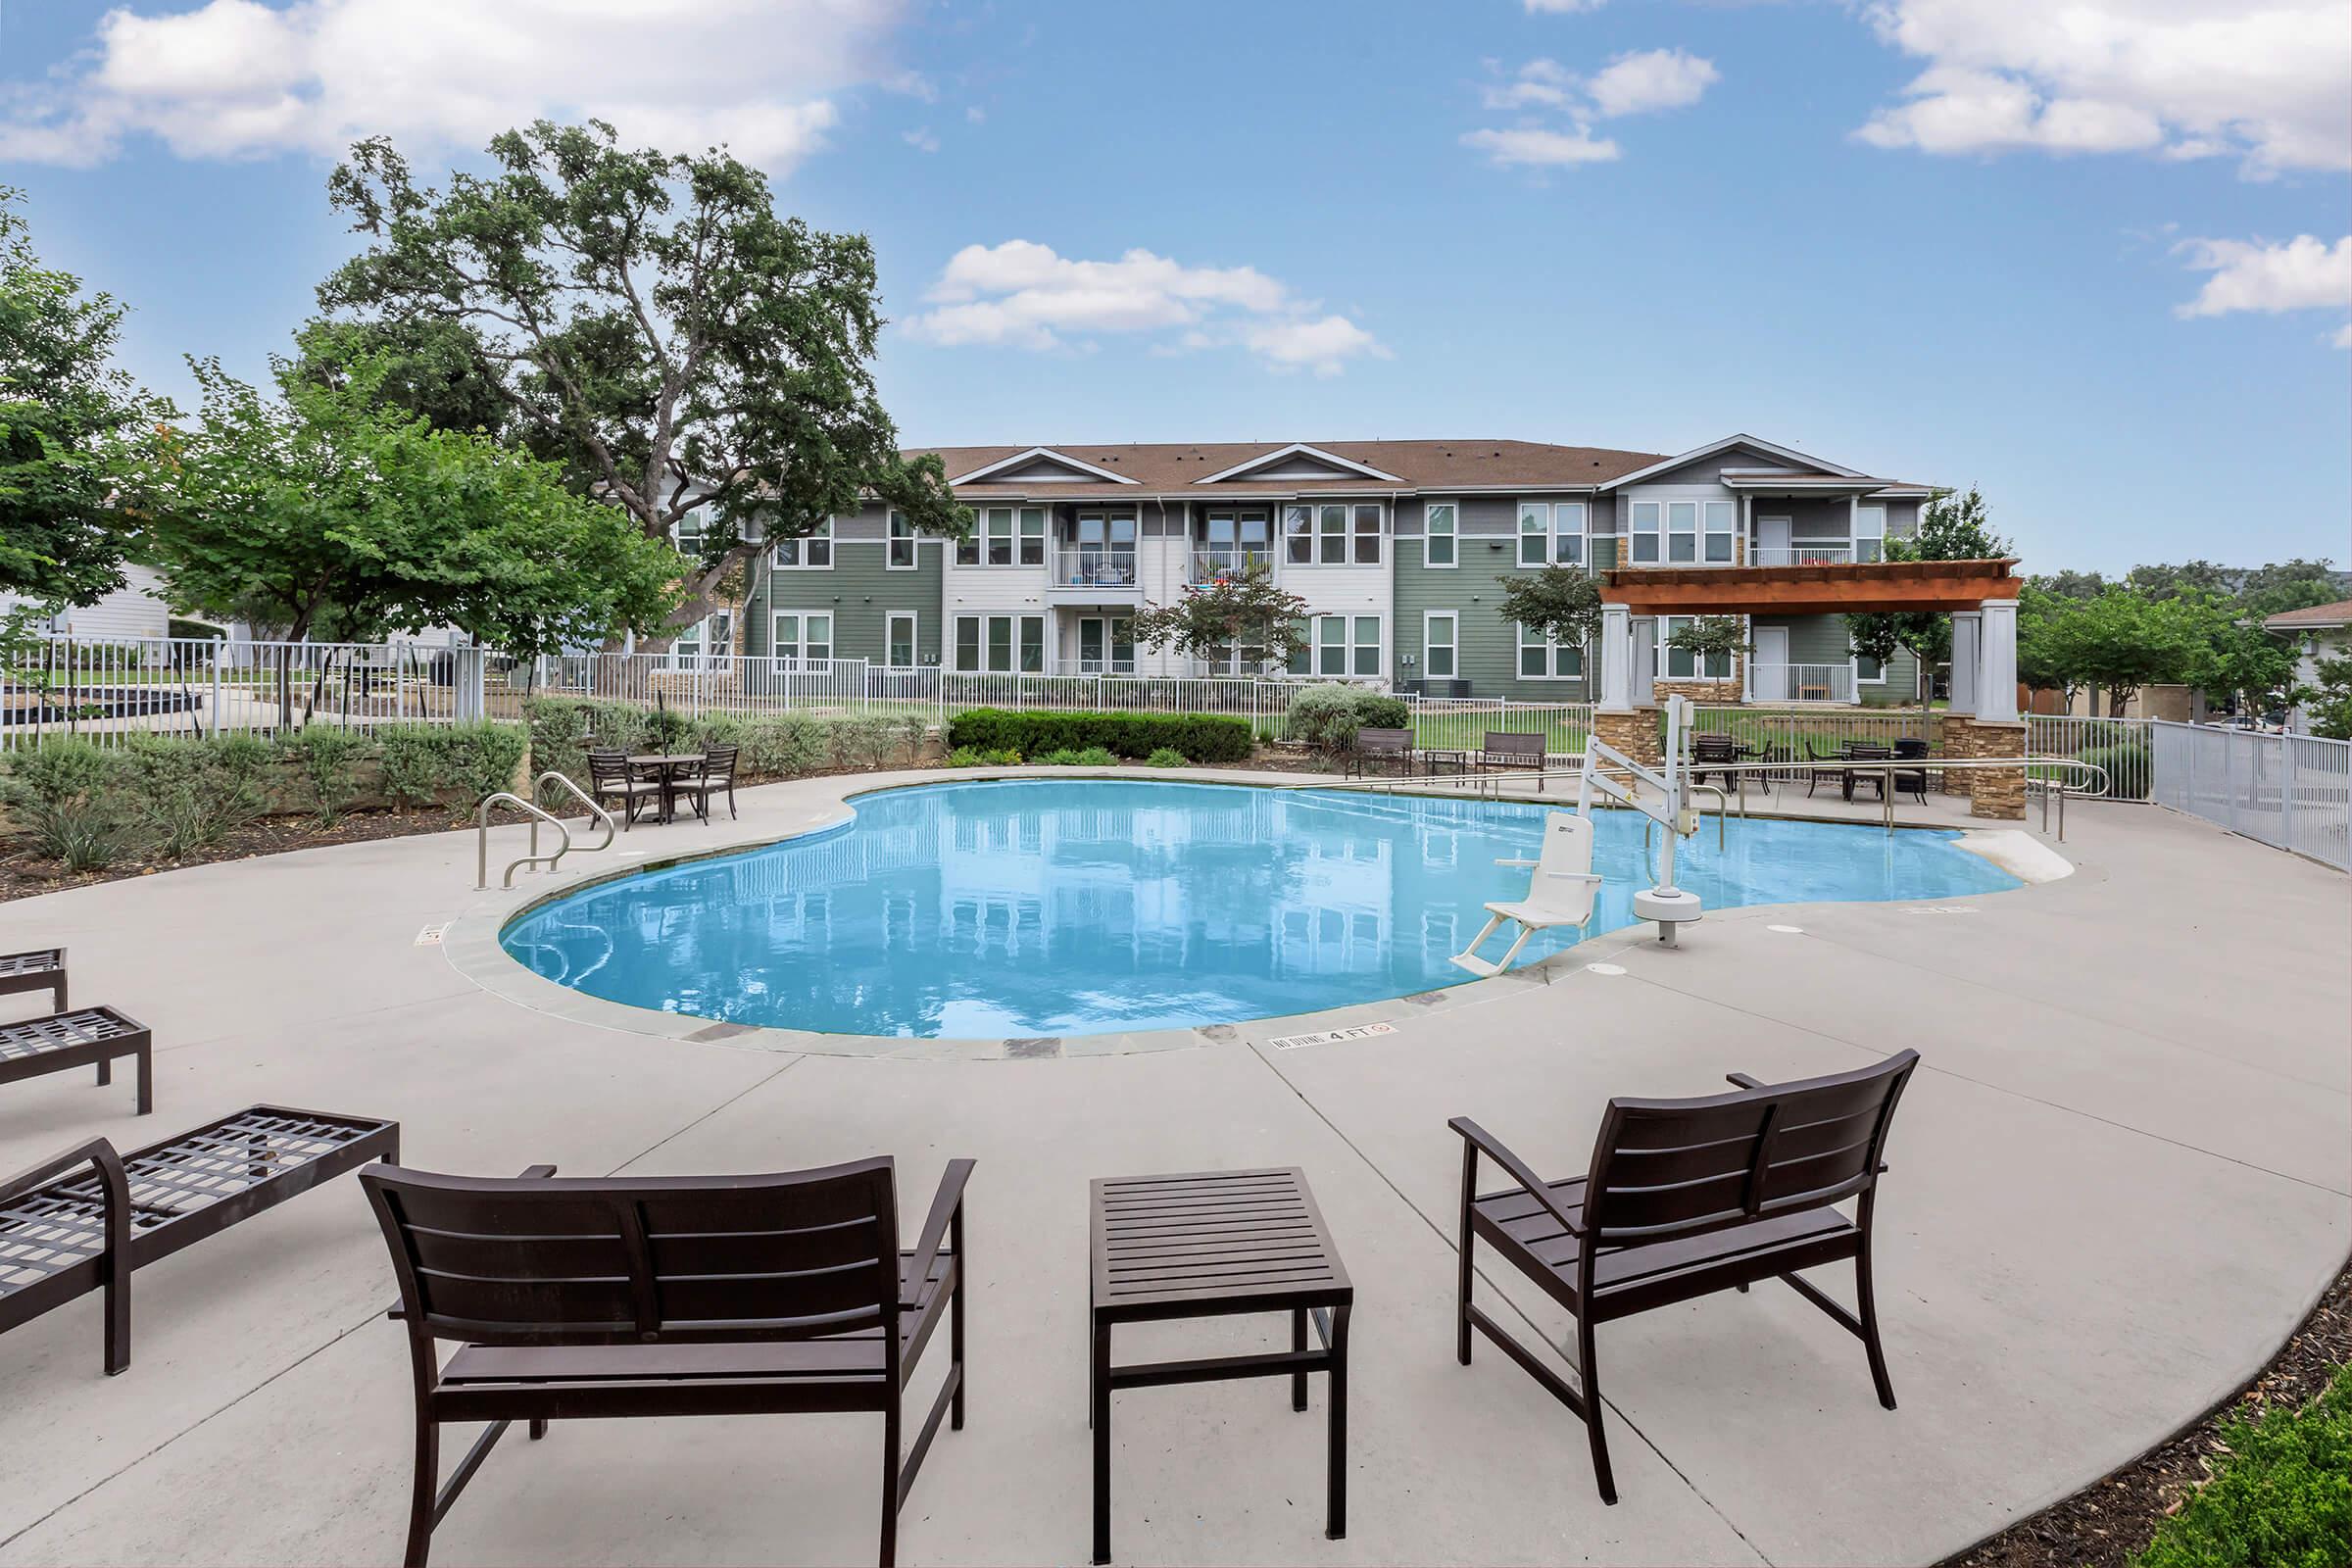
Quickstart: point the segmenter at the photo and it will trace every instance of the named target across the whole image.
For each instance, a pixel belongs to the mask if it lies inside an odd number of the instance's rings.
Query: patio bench
[[[1371,763],[1384,762],[1392,774],[1411,776],[1415,762],[1413,736],[1409,728],[1358,728],[1352,745],[1344,758],[1343,776],[1366,776]]]
[[[1606,1504],[1618,1500],[1603,1431],[1594,1344],[1596,1325],[1778,1276],[1863,1343],[1880,1403],[1896,1408],[1876,1320],[1871,1259],[1875,1197],[1888,1124],[1919,1054],[1906,1049],[1872,1068],[1774,1085],[1732,1073],[1736,1093],[1693,1099],[1611,1099],[1586,1175],[1546,1182],[1477,1123],[1457,1116],[1448,1125],[1464,1140],[1457,1288],[1457,1359],[1469,1366],[1475,1327],[1586,1423],[1598,1493]],[[1481,1241],[1575,1317],[1579,1385],[1572,1388],[1471,1299],[1476,1242]],[[1857,1311],[1849,1312],[1797,1273],[1850,1257],[1856,1265]],[[1499,1164],[1515,1185],[1481,1196],[1476,1187],[1481,1154]],[[1850,1197],[1858,1201],[1853,1218],[1833,1206]]]
[[[52,1013],[64,1013],[68,1006],[67,950],[62,947],[0,955],[0,996],[47,989],[52,995],[51,1009]]]
[[[86,1065],[94,1065],[99,1086],[110,1084],[113,1060],[126,1055],[136,1058],[136,1112],[144,1116],[152,1110],[152,1035],[148,1027],[110,1007],[93,1007],[60,1012],[42,1017],[0,1024],[0,1085]]]
[[[1546,745],[1544,736],[1538,732],[1485,732],[1483,747],[1479,755],[1478,769],[1481,773],[1496,770],[1542,772],[1545,762]],[[1544,790],[1544,782],[1540,776],[1537,781],[1539,792]]]
[[[105,1371],[113,1376],[129,1362],[129,1274],[372,1159],[398,1157],[399,1123],[258,1104],[227,1117],[122,1155],[105,1139],[95,1139],[0,1183],[0,1333],[20,1325],[71,1299],[101,1289],[106,1294]]]
[[[876,1411],[884,1416],[880,1563],[895,1562],[899,1511],[944,1416],[959,1431],[965,1419],[963,1192],[974,1162],[950,1161],[913,1250],[900,1250],[894,1161],[881,1157],[818,1169],[770,1175],[617,1179],[557,1178],[549,1165],[510,1179],[473,1178],[391,1167],[361,1176],[390,1249],[414,1373],[416,1454],[405,1563],[425,1564],[434,1530],[514,1419],[539,1440],[554,1419]],[[944,1318],[950,1338],[948,1376],[910,1446],[902,1442],[902,1400],[912,1370]],[[441,1486],[438,1430],[447,1423],[491,1423]],[[436,1341],[461,1345],[442,1364]]]

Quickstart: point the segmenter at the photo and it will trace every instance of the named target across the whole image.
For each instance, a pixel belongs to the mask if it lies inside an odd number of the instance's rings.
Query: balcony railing
[[[1784,547],[1759,547],[1751,553],[1748,564],[1760,566],[1775,566],[1848,564],[1856,560],[1855,548],[1847,542],[1832,543],[1798,543]]]
[[[1745,696],[1750,703],[1851,703],[1854,699],[1853,671],[1849,664],[1758,663],[1749,665]]]
[[[1241,576],[1253,567],[1270,568],[1273,558],[1270,548],[1200,546],[1192,552],[1190,581],[1197,583]]]
[[[1103,545],[1057,545],[1052,554],[1052,585],[1057,588],[1098,588],[1132,590],[1138,586],[1137,555],[1134,548]]]
[[[1068,669],[1062,672],[1088,675],[1133,675],[1136,671],[1136,662],[1133,657],[1106,659],[1093,659],[1081,658],[1071,662]]]

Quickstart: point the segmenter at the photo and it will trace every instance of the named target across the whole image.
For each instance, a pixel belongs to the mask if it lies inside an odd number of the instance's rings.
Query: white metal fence
[[[1853,668],[1848,662],[1821,664],[1754,663],[1748,670],[1746,688],[1751,703],[1851,703],[1855,696]]]
[[[1494,699],[1445,699],[1411,696],[1404,699],[1411,713],[1415,745],[1423,751],[1476,752],[1482,749],[1489,732],[1535,733],[1544,735],[1546,756],[1581,754],[1592,729],[1592,708],[1591,704],[1523,702]]]
[[[2205,818],[2238,834],[2352,871],[2352,743],[2299,735],[2275,735],[2214,726],[2152,721],[2153,794],[2159,804]]]
[[[430,647],[411,642],[371,644],[255,642],[175,638],[95,641],[61,637],[42,640],[0,658],[0,750],[20,748],[64,735],[119,746],[134,735],[274,734],[320,722],[365,731],[390,724],[519,716],[503,681],[494,700],[484,672],[497,659],[478,649]]]

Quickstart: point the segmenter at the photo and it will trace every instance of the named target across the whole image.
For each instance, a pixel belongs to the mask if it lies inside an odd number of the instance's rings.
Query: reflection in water
[[[507,952],[538,973],[608,1000],[724,1020],[835,1032],[931,1037],[1086,1034],[1280,1016],[1465,982],[1447,958],[1482,922],[1485,901],[1521,896],[1528,873],[1494,862],[1537,854],[1544,808],[1173,783],[1052,779],[900,790],[862,799],[847,831],[624,879],[543,906],[506,929]],[[1743,904],[1939,897],[2015,887],[2014,879],[1938,834],[1749,819],[1732,823],[1728,848],[1718,853],[1712,825],[1678,851],[1678,881],[1715,907]],[[1632,924],[1631,896],[1656,879],[1640,816],[1612,810],[1596,817],[1596,867],[1606,879],[1591,934]],[[1528,944],[1530,960],[1575,940],[1565,931]]]

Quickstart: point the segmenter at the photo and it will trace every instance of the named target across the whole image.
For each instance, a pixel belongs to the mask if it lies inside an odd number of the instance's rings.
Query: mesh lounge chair
[[[1520,901],[1487,903],[1491,918],[1464,951],[1451,958],[1454,964],[1476,974],[1493,975],[1508,969],[1527,941],[1539,931],[1566,925],[1582,931],[1592,917],[1602,879],[1592,872],[1592,827],[1589,819],[1571,812],[1552,811],[1547,814],[1541,858],[1538,861],[1504,860],[1497,864],[1534,867],[1527,896]],[[1517,923],[1521,930],[1498,964],[1480,957],[1476,952],[1505,920]]]

